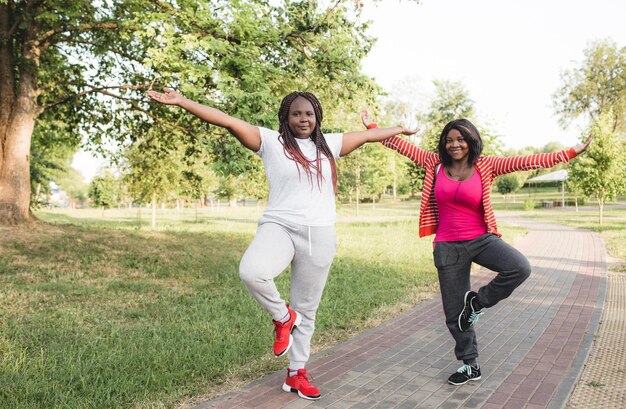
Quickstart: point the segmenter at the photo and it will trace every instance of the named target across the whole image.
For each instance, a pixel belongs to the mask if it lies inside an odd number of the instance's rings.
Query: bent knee
[[[245,283],[252,283],[258,280],[258,268],[255,268],[254,264],[249,262],[245,258],[240,261],[239,268],[239,276],[241,280]]]
[[[527,280],[531,274],[531,266],[527,259],[523,261],[525,262],[521,263],[519,267],[519,274],[522,282],[523,281]]]

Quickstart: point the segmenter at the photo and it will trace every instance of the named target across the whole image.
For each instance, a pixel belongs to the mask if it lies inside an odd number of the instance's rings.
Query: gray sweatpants
[[[437,242],[433,253],[435,265],[437,267],[446,324],[456,342],[455,351],[456,358],[460,360],[471,360],[479,357],[475,332],[473,327],[462,333],[458,327],[458,317],[464,306],[464,294],[471,289],[470,276],[471,263],[474,262],[491,270],[497,272],[497,276],[486,285],[478,290],[478,301],[486,308],[494,306],[500,301],[506,298],[522,283],[529,277],[531,270],[530,264],[524,255],[494,234],[486,234],[472,240],[451,242]]]
[[[313,227],[295,224],[272,218],[262,218],[259,223],[256,236],[244,254],[240,263],[240,277],[252,295],[271,315],[274,320],[280,320],[288,313],[285,300],[281,297],[273,280],[291,264],[290,308],[302,315],[302,322],[293,333],[294,341],[289,352],[290,360],[289,369],[303,369],[310,356],[310,343],[315,327],[316,312],[319,305],[330,267],[336,251],[336,236],[334,226]]]

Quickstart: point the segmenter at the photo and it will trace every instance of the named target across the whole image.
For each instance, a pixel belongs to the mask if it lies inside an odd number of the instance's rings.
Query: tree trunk
[[[157,199],[156,192],[153,192],[152,197],[152,217],[151,226],[153,230],[156,228],[156,215]]]
[[[603,217],[604,199],[602,198],[598,198],[599,210],[599,224],[602,225],[603,223]]]
[[[36,117],[40,114],[40,108],[37,104],[37,72],[39,65],[39,43],[35,41],[39,28],[38,23],[29,20],[20,48],[21,60],[17,79],[16,71],[14,43],[9,39],[8,34],[13,23],[10,18],[8,5],[0,5],[0,64],[0,225],[16,224],[34,219],[30,211],[30,184],[29,159],[31,139]]]
[[[29,159],[31,138],[34,126],[36,114],[34,101],[22,96],[18,99],[8,124],[5,135],[1,136],[4,147],[3,156],[0,160],[0,225],[23,223],[32,219],[29,207],[30,203],[30,174],[29,169],[30,163]]]

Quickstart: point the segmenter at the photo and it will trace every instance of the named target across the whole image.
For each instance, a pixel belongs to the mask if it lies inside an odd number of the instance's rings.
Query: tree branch
[[[94,42],[90,41],[73,38],[70,36],[65,36],[57,42],[64,42],[70,45],[76,45],[97,46]],[[108,47],[108,51],[114,54],[119,55],[129,60],[134,61],[141,63],[142,61],[135,56],[126,53],[122,51],[117,50],[111,47]],[[66,53],[62,48],[58,48],[63,52]],[[52,45],[51,43],[47,45]]]
[[[155,121],[176,129],[192,137],[195,137],[189,130],[179,125],[174,124],[159,117],[154,115],[149,111],[138,106],[136,99],[123,97],[123,96],[106,91],[112,89],[141,89],[148,88],[153,84],[139,84],[141,85],[127,86],[121,86],[101,87],[82,92],[66,98],[44,106],[46,110],[52,107],[63,103],[73,98],[87,95],[93,93],[98,93],[128,102],[135,111],[142,112]]]
[[[50,103],[44,105],[40,107],[40,112],[43,112],[56,106],[67,102],[72,99],[81,97],[89,94],[98,93],[111,96],[120,99],[125,99],[118,95],[111,93],[107,93],[106,90],[115,89],[143,89],[148,88],[153,84],[140,84],[138,85],[126,85],[103,87],[94,88],[80,92]]]
[[[118,23],[113,21],[105,21],[101,22],[76,26],[63,26],[41,33],[37,40],[45,49],[56,42],[51,39],[58,34],[66,32],[72,33],[77,32],[85,32],[99,30],[113,30],[118,29],[122,26]]]

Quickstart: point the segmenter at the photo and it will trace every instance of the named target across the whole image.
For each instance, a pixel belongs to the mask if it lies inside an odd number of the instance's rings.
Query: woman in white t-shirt
[[[179,106],[208,123],[225,128],[246,147],[261,157],[269,185],[269,203],[259,222],[256,236],[243,256],[240,265],[240,276],[254,298],[271,314],[275,328],[274,355],[279,357],[290,351],[290,362],[283,390],[293,392],[306,399],[320,399],[320,391],[307,380],[305,365],[310,355],[310,341],[313,333],[316,313],[336,248],[335,222],[336,216],[334,196],[337,189],[337,176],[335,161],[367,142],[376,142],[401,133],[409,136],[417,130],[406,130],[402,127],[369,129],[365,131],[323,135],[320,128],[323,117],[322,107],[315,95],[305,92],[293,92],[283,99],[278,114],[279,132],[257,127],[214,108],[190,100],[171,89],[165,88],[163,93],[148,91],[148,96],[157,102]],[[277,290],[273,279],[291,265],[290,305],[286,303]]]

